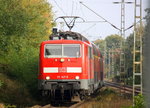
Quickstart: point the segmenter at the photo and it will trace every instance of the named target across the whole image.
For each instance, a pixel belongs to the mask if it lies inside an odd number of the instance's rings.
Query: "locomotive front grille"
[[[61,89],[63,87],[64,90],[75,89],[79,89],[80,87],[80,81],[64,81],[66,80],[56,81],[42,80],[43,81],[39,82],[39,89],[49,90],[54,89],[52,90]]]

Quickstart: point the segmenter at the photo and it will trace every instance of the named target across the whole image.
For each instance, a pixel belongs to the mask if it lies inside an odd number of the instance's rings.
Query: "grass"
[[[131,105],[132,105],[132,100],[128,99],[123,99],[125,98],[121,96],[113,90],[108,88],[102,88],[99,95],[97,96],[95,96],[97,97],[93,99],[80,107],[78,108],[120,108],[124,106],[127,107]]]
[[[14,105],[14,106],[18,105],[16,106],[24,106],[36,103],[35,101],[34,103],[34,99],[31,96],[29,90],[23,85],[19,82],[11,79],[7,76],[1,73],[0,72],[0,77],[3,82],[4,82],[0,89],[0,103],[2,103],[6,104],[6,106]]]

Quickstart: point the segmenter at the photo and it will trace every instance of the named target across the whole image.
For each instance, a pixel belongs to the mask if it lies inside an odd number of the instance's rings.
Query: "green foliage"
[[[50,29],[52,26],[51,22],[53,17],[52,18],[51,6],[45,1],[47,0],[22,0],[22,7],[26,12],[29,18],[28,27],[28,32],[27,30],[28,34],[27,33],[28,37],[29,38],[35,39],[39,38],[40,39],[50,34]]]
[[[121,107],[124,108],[146,108],[145,105],[144,96],[140,94],[139,95],[134,97],[135,102],[134,106],[126,107]]]
[[[120,108],[134,108],[131,106],[127,107],[129,106],[123,106]]]
[[[129,77],[127,78],[132,77],[133,63],[133,47],[134,43],[133,45],[134,41],[134,35],[132,34],[129,35],[131,36],[128,36],[125,42],[126,42],[125,45],[125,51],[124,49],[125,53],[125,62],[126,64],[125,65],[127,69],[127,77]]]
[[[5,108],[17,108],[17,106],[13,105],[5,105]]]
[[[21,37],[11,36],[9,41],[9,45],[6,46],[8,47],[5,47],[7,50],[2,56],[4,60],[3,63],[4,64],[8,64],[10,68],[9,69],[7,73],[7,75],[13,78],[18,80],[22,83],[29,87],[31,90],[33,87],[36,88],[36,85],[33,83],[37,83],[34,81],[37,81],[38,66],[38,55],[39,53],[38,48],[33,47],[35,46],[30,46],[29,42],[23,38]]]
[[[139,95],[134,97],[135,102],[134,106],[124,107],[120,107],[123,108],[146,108],[145,105],[144,96],[140,94]]]
[[[132,76],[128,76],[125,80],[126,84],[132,86],[133,84],[133,77]]]
[[[29,44],[28,40],[23,39],[25,38],[15,36],[11,36],[9,42],[9,43],[6,48],[7,50],[4,54],[4,51],[0,57],[1,61],[0,60],[1,64],[7,64],[9,68],[8,67],[7,71],[3,71],[3,74],[7,75],[10,79],[16,80],[23,86],[17,87],[12,87],[8,89],[10,91],[6,93],[9,95],[2,95],[3,93],[0,95],[0,100],[7,103],[7,102],[11,102],[11,104],[19,104],[21,103],[26,104],[24,103],[28,101],[23,101],[19,100],[18,102],[14,101],[18,99],[16,99],[17,98],[21,98],[20,96],[30,96],[25,94],[27,94],[26,91],[30,91],[31,95],[35,96],[37,92],[37,82],[38,64],[38,57],[39,51],[38,53],[38,48],[35,48]],[[7,81],[5,81],[5,83],[4,87],[8,86]],[[16,93],[16,97],[16,98],[14,96],[14,89]],[[1,92],[5,92],[3,90],[3,85],[1,90]],[[17,95],[21,94],[22,95],[18,96]],[[3,77],[1,76],[0,76],[1,79]],[[11,86],[15,86],[17,85],[13,85]],[[23,90],[28,89],[25,91]],[[12,100],[13,97],[14,100]],[[11,89],[13,90],[10,90]]]
[[[4,82],[0,80],[0,87],[4,85],[3,84]]]
[[[117,93],[115,91],[109,88],[108,88],[103,91],[103,95],[107,95]]]
[[[49,34],[47,33],[50,33],[50,29],[52,26],[51,22],[52,18],[51,7],[45,0],[0,0],[0,35],[9,36],[15,35],[16,36],[27,36],[30,38],[40,38],[45,36]]]
[[[102,53],[103,51],[104,53],[105,47],[106,44],[106,49],[113,49],[120,48],[120,44],[121,44],[122,37],[118,35],[111,35],[109,36],[108,36],[104,39],[106,40],[101,40],[99,39],[94,42],[98,47],[99,45],[99,47]]]
[[[116,92],[113,90],[109,88],[104,89],[102,92],[101,90],[101,95],[98,95],[96,98],[97,102],[98,101],[104,98],[104,96],[108,96],[112,94],[115,94],[116,96]]]
[[[133,33],[129,35],[125,41],[124,54],[125,52],[125,66],[127,70],[126,77],[127,81],[125,81],[130,83],[128,84],[132,84],[131,81],[132,79],[131,78],[133,74],[133,54],[134,40],[134,34]],[[137,24],[137,36],[139,36],[140,32],[143,36],[143,32],[144,28],[143,26],[141,27],[140,28]],[[139,61],[140,59],[140,55],[141,54],[137,53],[136,52],[135,61]],[[136,72],[138,73],[139,70],[140,72],[140,65],[136,65],[135,68]],[[136,49],[139,48],[139,44],[140,45],[137,40]],[[135,82],[141,81],[139,79],[135,78],[136,81]],[[128,80],[129,78],[129,82]]]
[[[105,45],[105,40],[101,40],[99,39],[94,42],[99,48],[102,53],[102,55],[104,55]]]
[[[121,47],[120,49],[121,43],[123,39],[121,36],[117,35],[111,35],[107,37],[106,36],[105,42],[106,40],[106,46],[107,54],[107,58],[110,58],[110,60],[111,63],[113,58],[114,66],[114,75],[112,76],[116,75],[117,75],[117,74],[120,70],[120,55]],[[109,60],[109,59],[107,59],[107,63]],[[111,69],[110,71],[112,71]]]
[[[0,5],[1,3],[0,9],[1,7],[0,11],[1,9],[0,14],[0,21],[1,19],[0,26],[0,34],[3,35],[7,36],[16,35],[24,35],[26,31],[27,27],[27,23],[26,23],[28,19],[27,20],[27,16],[25,12],[21,7],[20,2],[20,0],[0,0]]]
[[[105,38],[107,48],[120,48],[121,42],[123,40],[121,36],[117,35],[111,35],[107,37],[106,36],[106,40]]]
[[[120,75],[116,75],[115,77],[114,75],[113,81],[116,82],[120,82]]]
[[[106,54],[105,57],[106,55],[106,68],[107,66],[106,71],[109,72],[107,71],[111,71],[113,70],[109,70],[109,59],[111,63],[112,61],[112,57],[114,61],[113,60],[114,64],[114,74],[117,75],[117,74],[120,70],[120,55],[121,47],[120,49],[121,43],[123,39],[121,36],[114,34],[116,35],[111,35],[105,38],[105,40],[101,40],[99,39],[94,42],[97,46],[99,46],[100,49],[103,55]],[[106,52],[106,53],[103,52],[107,51]],[[114,76],[113,74],[112,78]],[[120,79],[115,79],[118,80]]]
[[[28,94],[28,93],[32,93],[30,95],[34,96],[38,95],[37,92],[37,83],[38,67],[39,45],[42,41],[47,40],[51,31],[50,31],[53,25],[51,22],[53,18],[53,14],[51,11],[51,7],[46,0],[0,0],[0,66],[2,63],[2,68],[0,68],[0,73],[4,74],[2,75],[4,76],[0,76],[0,101],[3,102],[13,104],[15,105],[21,103],[26,104],[24,103],[29,103],[29,99],[27,98],[31,98]],[[7,78],[19,83],[22,86],[16,85],[13,82],[11,86],[8,84],[14,81],[8,81],[4,79],[8,79]],[[26,100],[22,99],[22,102],[21,98],[25,98],[22,96],[26,96]],[[6,87],[8,90],[4,91]],[[20,99],[20,100],[17,100],[16,98]],[[11,90],[9,89],[12,88]]]
[[[140,94],[139,95],[134,97],[135,101],[135,106],[132,108],[145,108],[144,96]]]

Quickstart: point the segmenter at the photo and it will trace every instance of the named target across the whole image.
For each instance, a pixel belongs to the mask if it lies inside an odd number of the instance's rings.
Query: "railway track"
[[[76,103],[71,103],[73,104],[69,103],[67,103],[72,105],[66,105],[54,106],[50,104],[42,106],[38,105],[36,105],[28,108],[61,108],[59,107],[66,108],[77,108],[86,102],[84,101],[83,101]],[[67,104],[66,102],[65,104]]]
[[[61,102],[60,104],[60,102],[53,104],[48,104],[43,106],[37,105],[30,107],[28,108],[77,108],[86,102],[86,100],[82,101],[77,101],[65,102]],[[76,99],[75,98],[75,100],[76,100]]]
[[[57,105],[53,105],[49,104],[44,106],[30,107],[31,108],[77,108],[81,106],[87,102],[91,100],[89,99],[88,99],[84,101],[79,101],[75,99],[75,101],[71,102],[65,102],[60,104],[59,102]],[[108,87],[112,87],[116,89],[117,89],[123,93],[132,94],[133,90],[132,91],[132,86],[125,85],[113,82],[111,82],[105,81],[105,86]],[[137,89],[135,92],[136,92],[137,94],[141,91]]]
[[[121,90],[126,93],[133,93],[133,89],[132,86],[122,84],[118,83],[105,81],[105,85],[108,86],[116,88]],[[138,93],[136,94],[140,93],[140,89],[137,88],[135,91],[135,93]]]

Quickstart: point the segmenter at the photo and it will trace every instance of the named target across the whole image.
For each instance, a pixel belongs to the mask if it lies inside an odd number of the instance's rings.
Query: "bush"
[[[9,76],[13,79],[17,79],[20,82],[24,84],[29,87],[29,88],[34,86],[37,85],[32,83],[34,83],[37,79],[38,67],[38,59],[39,49],[34,47],[29,44],[28,40],[27,40],[22,37],[17,37],[16,39],[16,36],[12,36],[9,40],[9,45],[5,46],[6,50],[1,57],[3,57],[4,60],[3,60],[2,64],[7,64],[9,67],[7,74]],[[33,85],[31,87],[31,84],[33,84]]]
[[[140,94],[139,95],[134,97],[135,102],[135,106],[132,108],[145,108],[144,96]]]
[[[1,81],[5,83],[4,84],[0,89],[0,101],[5,103],[17,105],[24,104],[28,105],[29,103],[29,99],[30,100],[36,101],[35,100],[38,94],[37,93],[37,85],[38,61],[39,49],[34,47],[29,44],[30,42],[22,37],[15,38],[18,36],[11,36],[9,40],[8,39],[9,44],[4,48],[6,48],[5,53],[1,53],[0,60],[0,64],[6,65],[5,70],[1,69],[0,69],[2,74],[0,77]],[[31,105],[33,103],[31,102],[30,102]],[[5,80],[8,79],[10,80]],[[4,90],[7,89],[6,91]]]
[[[0,80],[0,87],[3,86],[3,81]]]
[[[134,106],[126,107],[121,107],[124,108],[145,108],[144,96],[140,94],[139,95],[134,97],[134,102],[135,100]]]

